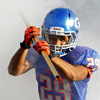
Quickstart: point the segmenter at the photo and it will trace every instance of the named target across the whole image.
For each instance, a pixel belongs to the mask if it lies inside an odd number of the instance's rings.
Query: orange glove
[[[34,41],[33,37],[36,36],[40,36],[41,35],[40,32],[40,28],[38,28],[34,26],[31,26],[25,30],[24,41],[19,45],[23,48],[29,48],[33,45],[32,44]]]
[[[50,55],[50,49],[49,45],[46,41],[42,40],[43,41],[38,41],[34,47],[33,47],[40,55],[41,53],[42,52],[40,51],[45,50],[46,54],[49,55]]]

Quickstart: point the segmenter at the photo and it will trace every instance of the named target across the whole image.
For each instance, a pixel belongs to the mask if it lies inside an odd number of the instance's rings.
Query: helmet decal
[[[53,31],[58,32],[64,32],[64,28],[58,27],[51,27],[50,30],[51,32],[55,32]]]
[[[79,19],[76,17],[75,20],[75,28],[78,29],[79,29],[80,25]]]

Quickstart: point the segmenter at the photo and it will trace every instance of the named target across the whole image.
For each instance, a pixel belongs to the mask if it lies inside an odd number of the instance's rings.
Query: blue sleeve
[[[100,57],[98,53],[94,50],[91,48],[83,46],[77,46],[74,50],[64,57],[62,57],[62,59],[73,65],[78,65],[76,64],[81,65],[87,68],[88,72],[89,73],[88,78],[90,77],[92,73],[100,68]]]
[[[87,69],[88,69],[89,72],[89,74],[92,74],[94,71],[98,70],[100,68],[100,57],[99,54],[95,50],[90,50],[86,52],[86,54],[84,55],[83,65],[86,66]],[[91,76],[91,75],[90,76]]]

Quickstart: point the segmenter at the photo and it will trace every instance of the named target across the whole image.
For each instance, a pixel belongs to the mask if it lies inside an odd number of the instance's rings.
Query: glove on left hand
[[[46,54],[49,55],[50,55],[50,49],[49,45],[46,41],[42,40],[43,41],[38,41],[35,46],[32,47],[40,54],[41,54],[41,51],[44,50],[45,50]]]

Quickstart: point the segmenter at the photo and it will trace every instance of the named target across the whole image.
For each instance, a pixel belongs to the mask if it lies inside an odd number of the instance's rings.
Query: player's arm
[[[40,35],[40,29],[37,28],[33,26],[32,26],[28,28],[27,28],[25,32],[24,40],[21,44],[21,48],[19,48],[19,49],[14,55],[11,60],[9,64],[8,69],[9,74],[16,76],[19,75],[32,68],[32,65],[31,64],[26,58],[27,53],[29,49],[32,45],[33,41],[34,43],[33,36],[36,35]]]
[[[51,59],[51,60],[58,70],[62,76],[63,76],[67,79],[74,81],[77,81],[82,80],[87,77],[88,73],[88,71],[85,67],[80,65],[75,65],[77,66],[72,65],[58,57],[55,57],[58,55],[54,54],[52,54],[54,55],[50,54],[50,49],[48,43],[45,41],[39,41],[39,43],[38,41],[34,47],[37,52],[38,50],[39,55],[41,51],[41,50],[45,50],[48,56],[49,55]]]
[[[51,58],[51,59],[55,66],[57,68],[61,75],[67,79],[74,81],[77,81],[82,80],[86,78],[88,74],[88,72],[87,68],[81,65],[75,65],[75,66],[65,61],[58,57],[55,57]]]
[[[69,79],[73,81],[77,81],[82,80],[86,78],[90,78],[90,77],[92,73],[100,68],[100,62],[99,64],[100,60],[100,57],[98,53],[94,50],[92,49],[88,49],[86,54],[84,58],[84,62],[83,60],[81,64],[82,64],[82,65],[75,65],[75,66],[70,64],[67,62],[58,57],[55,57],[55,56],[51,58],[52,62],[54,63],[56,67],[63,76],[67,79]],[[83,65],[84,65],[85,66],[81,66]]]
[[[48,55],[50,55],[48,56],[52,59],[51,60],[62,76],[66,78],[67,79],[74,81],[77,81],[82,80],[87,77],[89,73],[86,67],[85,67],[81,65],[75,65],[75,66],[65,61],[58,57],[57,56],[59,55],[55,54],[51,54],[53,53],[50,54],[50,50],[48,43],[45,41],[39,41],[39,43],[38,41],[34,47],[37,52],[38,50],[39,55],[41,51],[41,50],[45,50],[47,54]]]
[[[31,66],[28,65],[30,65],[28,61],[26,59],[26,55],[28,51],[28,49],[20,48],[19,49],[14,55],[11,60],[9,64],[8,69],[9,74],[16,76],[21,74],[27,69]]]

